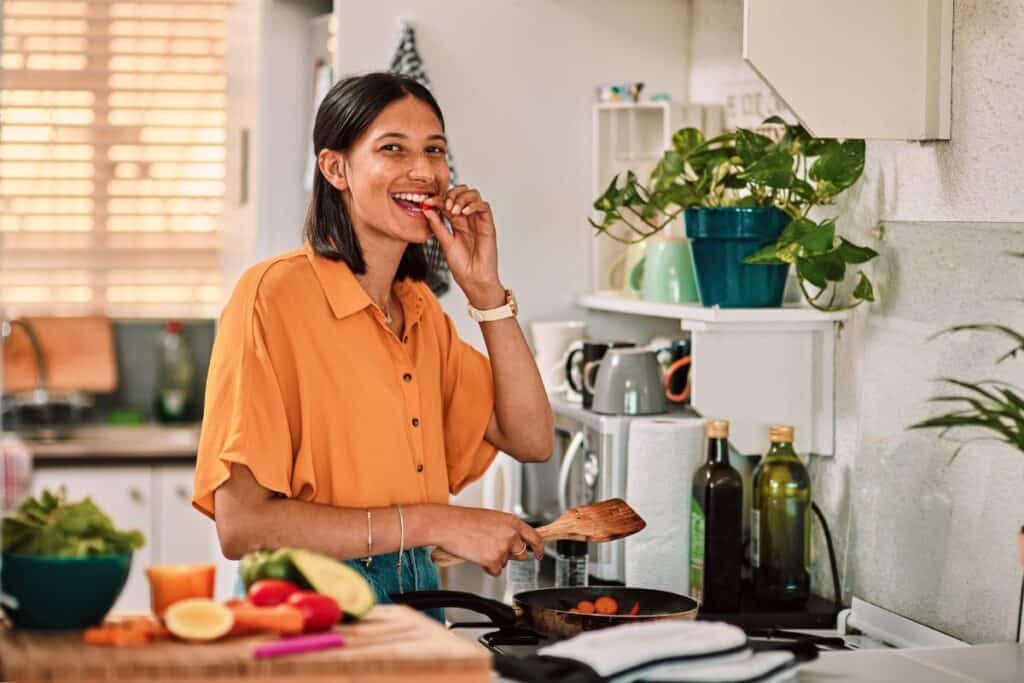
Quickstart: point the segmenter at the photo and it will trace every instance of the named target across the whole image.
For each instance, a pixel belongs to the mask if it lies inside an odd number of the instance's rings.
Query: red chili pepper
[[[435,210],[433,206],[429,204],[425,201],[420,204],[421,211],[434,210]]]

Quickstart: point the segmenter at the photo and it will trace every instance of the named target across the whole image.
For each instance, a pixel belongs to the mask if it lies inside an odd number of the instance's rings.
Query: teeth
[[[413,202],[423,202],[431,196],[427,194],[399,193],[391,195],[395,198]]]

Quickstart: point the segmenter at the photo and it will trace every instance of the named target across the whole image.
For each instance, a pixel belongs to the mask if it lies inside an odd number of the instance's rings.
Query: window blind
[[[220,271],[221,225],[225,188],[225,14],[229,0],[5,0],[0,4],[2,40],[0,86],[0,304],[8,315],[104,313],[113,317],[216,317],[222,301]]]

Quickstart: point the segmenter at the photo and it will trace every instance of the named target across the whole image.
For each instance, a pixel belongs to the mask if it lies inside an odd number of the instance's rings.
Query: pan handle
[[[470,610],[490,618],[494,625],[500,627],[514,626],[517,619],[516,609],[501,602],[466,592],[458,591],[439,590],[435,591],[416,591],[389,595],[396,604],[403,604],[419,610],[438,608],[458,608]]]

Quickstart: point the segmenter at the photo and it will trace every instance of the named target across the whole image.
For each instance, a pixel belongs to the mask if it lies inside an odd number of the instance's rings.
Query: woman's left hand
[[[465,185],[460,185],[449,189],[444,198],[436,197],[427,200],[426,205],[436,209],[423,212],[445,255],[450,272],[471,303],[478,308],[493,308],[504,302],[504,291],[498,275],[496,234],[492,212],[489,204],[481,198],[479,191]],[[448,218],[454,232],[450,234],[441,219],[441,214]]]

